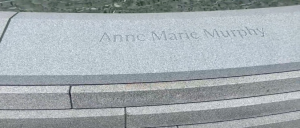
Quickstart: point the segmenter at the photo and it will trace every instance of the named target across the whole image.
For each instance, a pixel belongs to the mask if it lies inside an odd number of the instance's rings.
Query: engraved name
[[[173,32],[164,30],[162,31],[152,31],[148,33],[132,34],[113,34],[105,32],[101,35],[100,43],[101,42],[126,42],[147,41],[162,41],[189,40],[200,40],[204,38],[236,38],[257,37],[265,37],[265,32],[264,28],[257,28],[243,27],[245,28],[235,29],[222,30],[220,29],[204,29],[201,31],[195,32],[197,31],[191,31]]]

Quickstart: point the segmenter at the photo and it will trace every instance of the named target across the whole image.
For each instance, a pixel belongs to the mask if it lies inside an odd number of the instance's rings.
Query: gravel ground
[[[172,12],[200,11],[228,10],[241,9],[259,8],[270,7],[283,6],[296,5],[300,4],[300,0],[0,0],[0,11],[10,11],[33,12],[71,12],[106,13],[133,13]]]

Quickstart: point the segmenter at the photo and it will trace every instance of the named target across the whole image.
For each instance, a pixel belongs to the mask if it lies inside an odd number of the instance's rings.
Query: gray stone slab
[[[297,120],[295,120],[283,122],[271,124],[261,125],[262,126],[248,127],[251,128],[296,128],[300,126],[300,120],[298,117]]]
[[[170,105],[156,106],[134,107],[130,107],[126,108],[127,122],[127,126],[132,128],[137,127],[149,127],[166,126],[183,125],[205,123],[233,120],[248,118],[253,117],[264,116],[289,112],[300,110],[300,92],[291,92],[293,93],[288,93],[273,95],[257,97],[228,100],[198,103],[182,104]]]
[[[155,105],[182,103],[186,103],[206,101],[228,99],[246,97],[264,95],[295,91],[300,90],[300,71],[292,71],[294,72],[289,72],[269,74],[249,76],[225,78],[202,80],[185,81],[167,82],[151,83],[129,84],[121,84],[112,86],[110,85],[92,85],[72,86],[71,92],[72,98],[72,103],[74,108],[95,108],[118,107],[138,106]]]
[[[200,79],[269,73],[296,70],[300,70],[300,46],[299,42],[300,34],[299,28],[300,6],[284,7],[261,9],[226,11],[202,12],[143,14],[76,14],[54,13],[20,13],[12,19],[0,46],[0,85],[41,85],[64,84],[101,84],[147,82]]]
[[[0,86],[0,109],[66,109],[71,108],[70,98],[69,93],[69,86]]]
[[[300,113],[298,110],[297,112],[293,112],[275,115],[252,118],[237,120],[221,122],[212,123],[202,124],[193,125],[179,126],[179,128],[296,128],[300,126]]]
[[[117,109],[91,109],[83,110],[85,109],[79,110],[21,110],[17,111],[11,110],[0,110],[0,127],[5,128],[16,128],[20,127],[25,128],[125,128],[125,122],[124,109],[119,108]]]
[[[9,18],[10,18],[17,12],[1,12],[0,10],[0,43],[3,35],[3,31],[4,33],[5,28],[7,25]]]

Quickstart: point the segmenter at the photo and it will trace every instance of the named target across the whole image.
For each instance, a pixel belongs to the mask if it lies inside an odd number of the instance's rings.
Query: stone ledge
[[[75,110],[17,110],[0,110],[0,127],[5,128],[14,128],[18,127],[27,128],[100,128],[98,127],[105,128],[125,128],[125,123],[124,108],[119,108],[117,109],[97,109]]]
[[[69,86],[0,86],[0,109],[70,109],[71,107],[70,99],[69,94]]]

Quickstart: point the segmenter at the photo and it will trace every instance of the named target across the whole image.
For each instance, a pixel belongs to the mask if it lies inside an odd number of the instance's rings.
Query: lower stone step
[[[295,111],[297,112],[293,112],[275,115],[253,118],[237,120],[221,122],[214,123],[210,123],[193,125],[179,126],[179,128],[250,128],[248,127],[255,128],[298,128],[300,125],[300,111]]]
[[[233,120],[240,119],[263,116],[288,112],[300,110],[300,92],[292,92],[288,93],[264,96],[247,98],[227,100],[207,102],[198,103],[180,104],[157,106],[131,107],[126,108],[127,122],[127,127],[133,128],[146,127],[153,127],[168,126],[183,125],[205,123],[223,121]]]
[[[69,110],[0,110],[0,127],[3,128],[125,128],[125,121],[124,108],[115,108],[113,109],[89,109],[75,110],[77,109]]]

